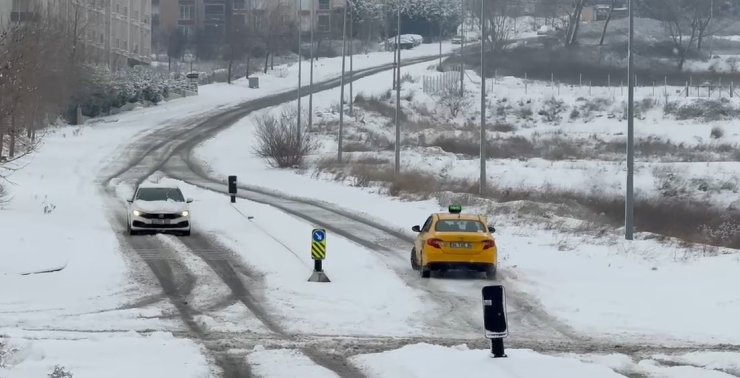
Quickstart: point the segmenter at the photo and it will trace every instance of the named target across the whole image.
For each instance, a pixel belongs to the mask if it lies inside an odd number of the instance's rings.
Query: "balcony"
[[[38,22],[40,19],[40,14],[36,12],[25,11],[12,11],[11,14],[10,20],[14,22]]]

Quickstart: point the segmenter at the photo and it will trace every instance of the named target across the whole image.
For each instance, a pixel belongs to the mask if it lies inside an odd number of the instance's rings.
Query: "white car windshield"
[[[180,190],[176,188],[140,188],[137,193],[136,200],[145,201],[166,201],[185,202],[184,198]]]

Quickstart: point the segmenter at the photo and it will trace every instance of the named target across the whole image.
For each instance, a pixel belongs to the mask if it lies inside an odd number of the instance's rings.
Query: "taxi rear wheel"
[[[496,278],[496,267],[494,266],[495,267],[490,267],[486,269],[485,273],[486,279],[491,280],[495,280]]]
[[[414,247],[411,251],[410,260],[411,266],[413,270],[419,270],[420,268],[420,266],[417,260],[416,255],[416,251]]]

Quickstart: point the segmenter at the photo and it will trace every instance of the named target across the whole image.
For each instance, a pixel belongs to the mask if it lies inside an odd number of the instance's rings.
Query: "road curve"
[[[191,146],[210,137],[253,111],[295,100],[295,91],[291,90],[203,114],[184,121],[174,121],[153,131],[141,134],[127,146],[119,151],[119,155],[102,170],[99,185],[109,211],[108,219],[113,229],[119,231],[118,239],[127,258],[144,262],[162,289],[164,295],[172,304],[185,328],[180,334],[200,342],[207,347],[210,356],[226,378],[251,376],[245,352],[234,352],[234,348],[244,350],[257,344],[259,339],[244,343],[225,335],[217,340],[193,318],[200,311],[188,302],[196,283],[195,274],[189,270],[172,246],[155,237],[129,237],[124,235],[126,218],[124,204],[118,194],[118,189],[122,186],[133,188],[163,167],[176,152],[183,150],[184,145]],[[254,318],[258,319],[270,333],[259,336],[266,339],[277,338],[289,340],[294,336],[286,334],[261,305],[261,301],[248,288],[242,277],[257,280],[259,276],[246,270],[236,255],[213,240],[195,231],[191,237],[180,239],[190,251],[210,266],[229,291],[229,295],[216,301],[222,303],[241,302]],[[318,352],[316,348],[305,348],[302,352],[316,363],[343,377],[363,377],[362,373],[338,353]],[[354,72],[354,80],[392,69],[394,64],[387,64]],[[314,84],[314,93],[340,86],[340,77]],[[407,59],[402,65],[409,65],[434,60],[436,56]]]
[[[267,333],[243,335],[205,331],[192,317],[198,311],[186,301],[197,282],[172,247],[154,238],[131,238],[123,236],[126,215],[122,213],[123,204],[116,194],[118,185],[135,186],[157,172],[215,192],[225,193],[225,178],[207,171],[191,156],[195,147],[254,111],[295,100],[295,91],[287,91],[228,108],[206,113],[185,121],[174,122],[135,139],[105,171],[100,186],[110,204],[109,220],[114,229],[121,230],[120,243],[130,256],[144,261],[161,286],[164,294],[173,304],[185,327],[177,335],[192,338],[205,346],[225,377],[245,377],[251,375],[245,351],[258,344],[298,348],[316,363],[343,377],[362,377],[363,373],[346,361],[351,355],[397,348],[407,344],[434,340],[439,344],[467,342],[479,346],[481,342],[481,321],[471,314],[470,306],[479,306],[479,291],[486,281],[468,280],[421,281],[410,269],[407,262],[411,243],[410,235],[378,222],[359,217],[348,210],[326,203],[293,197],[255,186],[240,185],[240,197],[272,206],[362,245],[373,251],[409,285],[423,293],[443,311],[422,320],[443,336],[433,338],[397,338],[327,337],[323,335],[289,334],[261,304],[259,293],[251,293],[249,282],[260,279],[259,275],[249,270],[237,254],[195,230],[192,237],[180,239],[192,253],[210,266],[229,291],[229,295],[217,302],[228,303],[232,300],[242,303],[247,311],[265,326]],[[543,352],[618,352],[643,357],[655,352],[695,350],[740,350],[740,346],[683,345],[659,346],[647,340],[606,340],[580,335],[564,323],[546,313],[536,300],[508,285],[509,318],[514,332],[509,342],[511,346],[527,348]],[[355,80],[391,69],[392,63],[356,72]],[[314,85],[314,93],[340,86],[339,77]],[[405,65],[433,60],[438,57],[426,57],[405,61]]]

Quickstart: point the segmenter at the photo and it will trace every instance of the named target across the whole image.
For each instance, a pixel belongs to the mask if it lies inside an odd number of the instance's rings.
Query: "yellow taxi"
[[[495,228],[488,226],[485,217],[479,215],[463,214],[460,206],[453,205],[449,207],[449,213],[442,213],[432,214],[426,221],[423,226],[415,226],[411,229],[418,234],[411,253],[411,265],[414,270],[419,270],[422,278],[430,278],[432,270],[439,271],[445,271],[451,269],[464,269],[473,270],[485,273],[487,279],[495,279],[497,262],[497,248],[493,235]]]

